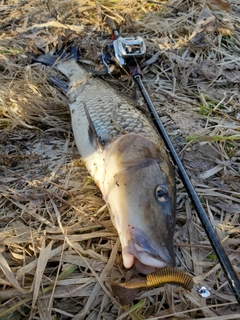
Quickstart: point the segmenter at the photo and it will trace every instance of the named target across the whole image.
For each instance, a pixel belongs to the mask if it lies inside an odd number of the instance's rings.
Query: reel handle
[[[111,18],[107,17],[106,20],[106,22],[112,30],[114,38],[112,39],[114,40],[118,38],[119,38],[120,35],[113,20]]]

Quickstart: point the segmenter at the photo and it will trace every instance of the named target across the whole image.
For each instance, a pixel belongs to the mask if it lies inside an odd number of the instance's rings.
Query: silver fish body
[[[175,222],[175,187],[174,170],[165,147],[152,122],[125,97],[100,79],[94,78],[81,67],[72,59],[71,59],[60,63],[56,66],[70,81],[69,89],[67,94],[71,113],[73,131],[77,147],[82,158],[85,162],[86,166],[102,193],[104,199],[109,207],[112,221],[118,232],[122,248],[124,267],[129,268],[134,264],[139,272],[150,273],[156,268],[167,266],[172,267],[175,263],[173,247],[173,237]]]

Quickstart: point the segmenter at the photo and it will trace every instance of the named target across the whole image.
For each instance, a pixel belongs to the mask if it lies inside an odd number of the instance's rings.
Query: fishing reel
[[[117,29],[113,20],[107,17],[106,19],[106,23],[108,24],[112,31],[112,35],[113,43],[108,47],[113,48],[114,58],[115,56],[115,58],[121,66],[125,66],[129,60],[133,60],[133,59],[137,60],[143,58],[146,52],[146,46],[144,41],[142,37],[138,36],[127,37],[125,38],[120,35]]]
[[[112,31],[112,36],[113,42],[105,47],[104,53],[99,56],[99,60],[105,66],[105,71],[94,71],[93,75],[104,75],[113,73],[116,69],[116,66],[125,67],[129,67],[130,71],[133,64],[136,65],[138,60],[142,59],[146,53],[146,45],[143,38],[139,36],[122,37],[118,32],[114,23],[112,20],[107,18],[106,20],[107,24],[111,27]]]
[[[114,40],[112,45],[114,50],[114,55],[117,60],[121,66],[122,66],[126,65],[128,60],[132,59],[136,59],[137,60],[143,58],[146,52],[146,46],[144,41],[142,37],[138,36],[132,37],[122,38],[124,37],[120,36],[115,40]]]

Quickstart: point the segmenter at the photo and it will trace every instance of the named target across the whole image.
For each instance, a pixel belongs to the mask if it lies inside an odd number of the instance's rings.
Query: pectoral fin
[[[102,150],[104,145],[104,143],[103,143],[98,135],[95,127],[89,112],[87,106],[85,102],[83,102],[84,108],[85,113],[89,124],[88,135],[89,133],[89,139],[91,143],[92,144],[96,143],[98,149]]]

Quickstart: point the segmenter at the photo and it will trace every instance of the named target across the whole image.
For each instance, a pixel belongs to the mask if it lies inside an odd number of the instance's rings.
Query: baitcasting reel
[[[144,41],[142,37],[139,36],[133,37],[124,38],[120,36],[117,36],[119,37],[115,40],[114,40],[112,45],[114,50],[114,53],[115,57],[122,66],[126,65],[126,60],[133,59],[140,59],[145,56],[146,50],[146,46]]]
[[[143,38],[139,36],[132,36],[124,38],[119,34],[113,21],[107,18],[106,21],[112,30],[112,38],[113,42],[105,48],[105,52],[99,56],[100,61],[105,67],[105,71],[95,71],[91,73],[96,76],[99,75],[104,75],[112,73],[114,69],[115,71],[113,64],[117,64],[124,67],[130,66],[132,61],[135,61],[143,58],[146,52],[146,46]]]

